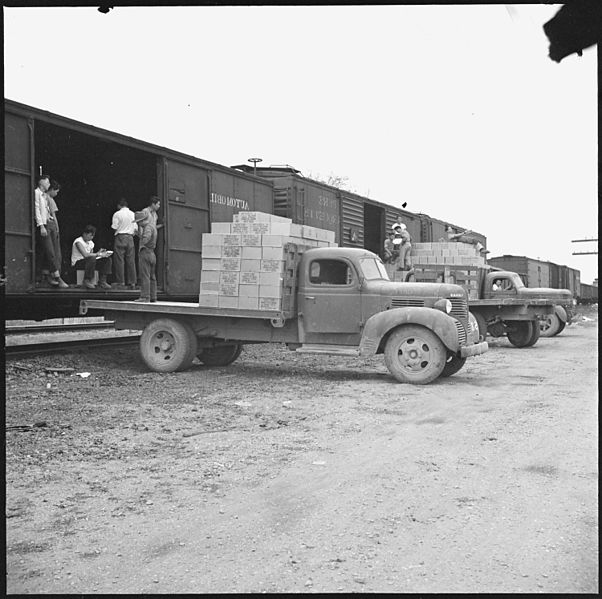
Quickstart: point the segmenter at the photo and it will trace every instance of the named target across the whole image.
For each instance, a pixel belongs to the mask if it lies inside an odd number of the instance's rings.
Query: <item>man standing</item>
[[[151,196],[150,203],[148,207],[135,215],[135,220],[139,227],[140,238],[139,251],[139,266],[141,289],[141,296],[135,302],[156,302],[157,297],[156,274],[156,260],[155,251],[157,239],[157,212],[160,207],[160,199],[155,196]]]
[[[50,188],[50,181],[48,175],[39,175],[38,180],[38,185],[35,190],[34,207],[35,219],[39,234],[39,240],[44,254],[42,274],[51,286],[61,288],[69,287],[60,277],[61,257],[58,224],[55,217],[56,205],[54,201],[60,187],[55,181],[52,198],[47,195]]]
[[[126,200],[122,198],[117,205],[118,210],[113,214],[111,227],[115,230],[114,251],[113,258],[114,274],[116,281],[112,288],[123,289],[126,283],[130,289],[134,289],[136,284],[136,273],[134,239],[134,235],[137,231],[138,227],[135,221],[135,214],[128,208],[128,204]]]

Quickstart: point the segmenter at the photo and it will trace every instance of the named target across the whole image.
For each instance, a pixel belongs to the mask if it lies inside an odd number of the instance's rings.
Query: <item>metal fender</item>
[[[568,321],[568,316],[566,311],[563,307],[559,305],[555,305],[554,308],[555,313],[562,322],[565,323]]]
[[[441,340],[446,347],[455,353],[459,351],[460,346],[456,324],[463,326],[460,322],[437,309],[420,307],[407,307],[390,309],[376,314],[368,319],[365,325],[359,347],[360,356],[370,356],[376,353],[383,337],[390,331],[399,326],[407,324],[421,325],[433,331]]]

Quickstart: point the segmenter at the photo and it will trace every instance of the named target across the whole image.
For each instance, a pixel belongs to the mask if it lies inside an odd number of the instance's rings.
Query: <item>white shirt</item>
[[[115,235],[120,234],[128,234],[133,235],[138,229],[138,225],[134,222],[135,218],[135,213],[126,207],[123,207],[114,213],[112,220],[112,227],[115,231]]]
[[[82,244],[86,249],[88,253],[92,253],[94,249],[94,244],[93,240],[86,242],[81,235],[73,242],[72,246],[71,261],[71,265],[74,266],[79,259],[85,259],[85,256],[82,254],[77,246],[78,243]]]
[[[36,187],[35,192],[34,208],[36,224],[38,227],[47,224],[48,220],[55,220],[49,207],[47,194]]]

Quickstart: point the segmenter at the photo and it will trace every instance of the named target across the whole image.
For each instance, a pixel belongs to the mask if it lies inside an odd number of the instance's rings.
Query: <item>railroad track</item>
[[[139,341],[140,333],[134,333],[132,334],[119,336],[96,338],[76,339],[34,342],[19,344],[5,345],[5,356],[8,357],[35,355],[65,351],[72,351],[78,349],[92,349],[112,347],[123,347],[136,345]]]

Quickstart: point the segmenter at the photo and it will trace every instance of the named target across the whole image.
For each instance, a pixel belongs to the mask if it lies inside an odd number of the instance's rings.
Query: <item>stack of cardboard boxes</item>
[[[412,243],[411,258],[414,268],[416,281],[431,282],[440,282],[455,283],[463,286],[467,289],[470,299],[477,299],[479,295],[479,287],[483,271],[487,268],[485,259],[473,244],[458,242],[431,242],[429,243]]]
[[[336,246],[334,232],[304,225],[295,225],[291,219],[260,212],[241,212],[233,216],[233,222],[216,222],[211,224],[211,233],[202,235],[202,265],[199,303],[200,307],[230,308],[247,310],[280,311],[286,294],[294,292],[294,282],[289,280],[292,275],[289,268],[290,244],[294,244],[295,253],[301,254],[306,248]]]

